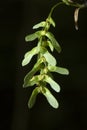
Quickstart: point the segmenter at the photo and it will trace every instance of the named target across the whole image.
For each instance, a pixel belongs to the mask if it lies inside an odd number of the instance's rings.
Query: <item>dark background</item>
[[[36,129],[41,130],[87,130],[87,9],[81,10],[79,16],[79,29],[77,32],[74,27],[73,13],[75,8],[70,7],[62,6],[56,9],[53,15],[56,23],[56,28],[51,28],[51,30],[55,35],[56,38],[59,42],[62,48],[61,54],[53,53],[57,59],[58,65],[68,68],[70,72],[70,76],[62,76],[54,73],[55,80],[60,84],[61,88],[61,92],[57,95],[53,90],[52,92],[58,100],[60,105],[59,109],[56,110],[50,107],[46,100],[43,96],[39,95],[36,102],[35,106],[32,110],[28,110],[27,103],[33,88],[27,89],[23,89],[22,87],[24,75],[31,69],[33,65],[33,60],[29,66],[23,67],[21,66],[21,62],[26,51],[31,49],[35,45],[32,43],[25,43],[24,39],[26,35],[33,32],[32,26],[37,23],[44,20],[47,17],[51,7],[58,1],[56,0],[4,0],[0,2],[0,130],[32,130]]]

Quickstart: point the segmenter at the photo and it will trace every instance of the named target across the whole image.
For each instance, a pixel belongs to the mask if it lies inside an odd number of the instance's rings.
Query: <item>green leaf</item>
[[[59,54],[61,52],[61,48],[59,44],[52,33],[51,32],[47,32],[46,35],[49,39],[51,42],[53,46],[58,52]]]
[[[47,43],[51,51],[53,52],[54,48],[51,42],[52,41],[47,40]]]
[[[56,99],[49,90],[45,87],[44,86],[44,91],[42,91],[42,93],[46,98],[48,102],[53,108],[57,109],[59,105]]]
[[[38,46],[36,47],[35,47],[30,51],[26,53],[22,62],[22,66],[24,66],[28,64],[31,60],[33,56],[39,53],[39,51],[40,51]]]
[[[40,92],[39,87],[36,87],[33,91],[28,102],[28,107],[31,108],[33,107],[36,101],[36,98],[37,96]]]
[[[56,72],[60,74],[66,75],[70,74],[69,73],[68,69],[60,67],[54,66],[48,66],[48,70],[52,72]]]
[[[51,65],[55,66],[56,64],[56,59],[47,51],[48,52],[44,53],[44,57],[45,57],[47,62]]]
[[[25,80],[23,87],[25,88],[26,87],[32,86],[38,83],[39,81],[39,77],[37,76],[33,76],[31,79]]]
[[[42,47],[41,46],[40,52],[44,54],[43,55],[48,63],[51,65],[55,66],[56,65],[56,61],[55,57],[54,57],[48,52],[46,48]]]
[[[36,29],[41,27],[45,27],[46,23],[47,22],[43,21],[33,26],[33,29]]]
[[[53,27],[55,27],[55,23],[53,19],[52,18],[51,16],[50,18],[46,19],[48,20],[50,24],[52,24]]]
[[[25,75],[24,82],[23,86],[24,88],[29,86],[29,82],[30,80],[33,76],[38,70],[38,68],[34,68],[36,69],[32,69],[26,76]]]
[[[44,75],[36,75],[34,76],[30,79],[26,81],[25,80],[24,87],[34,86],[33,85],[37,84],[41,81],[43,81],[44,77]]]
[[[34,33],[26,36],[25,39],[26,42],[35,40],[36,38],[40,38],[40,36],[41,36],[43,31],[38,31]]]
[[[26,85],[27,86],[32,86],[36,84],[38,84],[39,80],[39,76],[37,75],[38,76],[33,76],[28,82]]]
[[[41,67],[41,63],[45,62],[44,61],[43,57],[39,59],[30,72],[25,76],[24,81],[23,87],[27,87],[28,85],[29,80],[33,77],[33,76]]]
[[[25,37],[25,40],[26,42],[36,40],[34,39],[38,38],[38,35],[35,33],[28,35]]]
[[[60,92],[60,85],[59,87],[58,83],[55,82],[52,78],[47,75],[45,75],[44,81],[48,83],[49,85],[50,83],[51,88],[57,92]]]

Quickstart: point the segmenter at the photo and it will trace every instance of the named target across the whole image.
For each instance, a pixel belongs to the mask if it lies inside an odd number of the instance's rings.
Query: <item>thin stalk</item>
[[[48,18],[51,17],[52,14],[55,8],[60,5],[65,4],[64,2],[60,2],[56,4],[51,8],[50,14],[49,12]],[[78,8],[83,8],[87,6],[87,5],[83,4],[82,5],[77,3],[71,3],[67,6],[77,7]]]
[[[50,14],[49,12],[48,18],[51,17],[51,16],[53,12],[56,7],[62,4],[64,4],[64,2],[60,2],[56,4],[51,8]]]
[[[70,4],[70,6],[80,8],[84,8],[85,6],[85,4],[83,4],[74,3]]]

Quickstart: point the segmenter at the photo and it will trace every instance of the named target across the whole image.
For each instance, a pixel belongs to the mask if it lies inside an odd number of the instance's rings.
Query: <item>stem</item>
[[[56,4],[51,8],[50,14],[49,12],[48,18],[51,17],[51,16],[53,12],[56,7],[62,4],[64,4],[64,2],[60,2]]]
[[[56,4],[51,8],[50,14],[49,12],[48,18],[50,18],[53,12],[56,7],[62,4],[66,4],[64,2],[60,2]],[[71,3],[67,6],[77,7],[78,8],[83,8],[87,6],[87,5],[83,4],[82,5],[77,3]]]
[[[71,4],[70,5],[70,6],[80,8],[84,8],[85,6],[83,3],[82,5],[77,3],[73,3]]]

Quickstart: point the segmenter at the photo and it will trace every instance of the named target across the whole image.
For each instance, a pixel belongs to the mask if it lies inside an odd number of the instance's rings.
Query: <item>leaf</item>
[[[40,27],[45,27],[46,23],[47,22],[43,21],[33,26],[33,29],[36,29]]]
[[[43,55],[48,63],[51,65],[55,66],[56,65],[56,61],[55,57],[54,57],[48,52],[46,48],[42,47],[41,48],[40,52],[44,54]]]
[[[33,56],[39,53],[39,47],[37,47],[39,46],[35,47],[30,51],[26,53],[22,62],[22,66],[24,66],[28,64],[31,60]]]
[[[33,76],[28,82],[26,86],[32,86],[36,84],[38,84],[39,80],[39,76],[37,75],[35,76]]]
[[[27,87],[32,86],[38,83],[39,81],[39,77],[37,76],[33,76],[31,79],[25,80],[23,87]]]
[[[55,23],[53,19],[52,18],[51,16],[50,18],[46,19],[48,20],[50,24],[52,24],[53,27],[55,27]]]
[[[34,33],[26,36],[25,39],[26,42],[35,40],[36,38],[40,38],[41,34],[42,36],[42,31],[38,31]]]
[[[28,85],[28,83],[29,81],[38,70],[38,68],[34,69],[33,69],[25,76],[24,81],[23,87],[27,87]]]
[[[33,76],[38,70],[38,68],[32,70],[25,76],[24,81],[23,88],[24,86],[24,88],[29,86],[29,82],[30,80]]]
[[[50,83],[51,88],[57,92],[60,92],[60,87],[52,78],[47,75],[45,75],[44,81],[48,83],[49,85]]]
[[[28,102],[28,107],[31,108],[33,107],[36,101],[36,98],[37,96],[40,92],[39,87],[36,87],[33,91]]]
[[[55,66],[56,64],[56,59],[47,51],[48,52],[44,53],[44,57],[45,57],[47,62],[51,65]]]
[[[53,108],[57,109],[59,105],[56,99],[49,90],[45,87],[44,88],[45,91],[42,91],[42,93],[46,98],[48,102]]]
[[[52,43],[53,47],[58,51],[59,54],[61,52],[61,48],[59,44],[52,33],[51,32],[47,32],[46,35]]]
[[[44,77],[44,75],[36,75],[34,76],[30,79],[26,81],[25,80],[24,87],[34,86],[33,85],[37,84],[41,81],[43,81]]]
[[[33,77],[33,76],[41,67],[41,63],[45,62],[44,61],[43,58],[40,58],[37,62],[29,73],[25,76],[24,81],[23,87],[27,87],[28,85],[29,80]]]
[[[47,40],[47,43],[50,48],[50,49],[53,53],[54,48],[51,42],[52,41]]]
[[[66,75],[70,74],[69,73],[68,69],[60,67],[52,66],[48,66],[48,70],[52,72],[56,72],[60,74]]]
[[[38,38],[38,35],[35,33],[28,35],[25,37],[25,40],[26,42],[36,40],[34,39]]]

